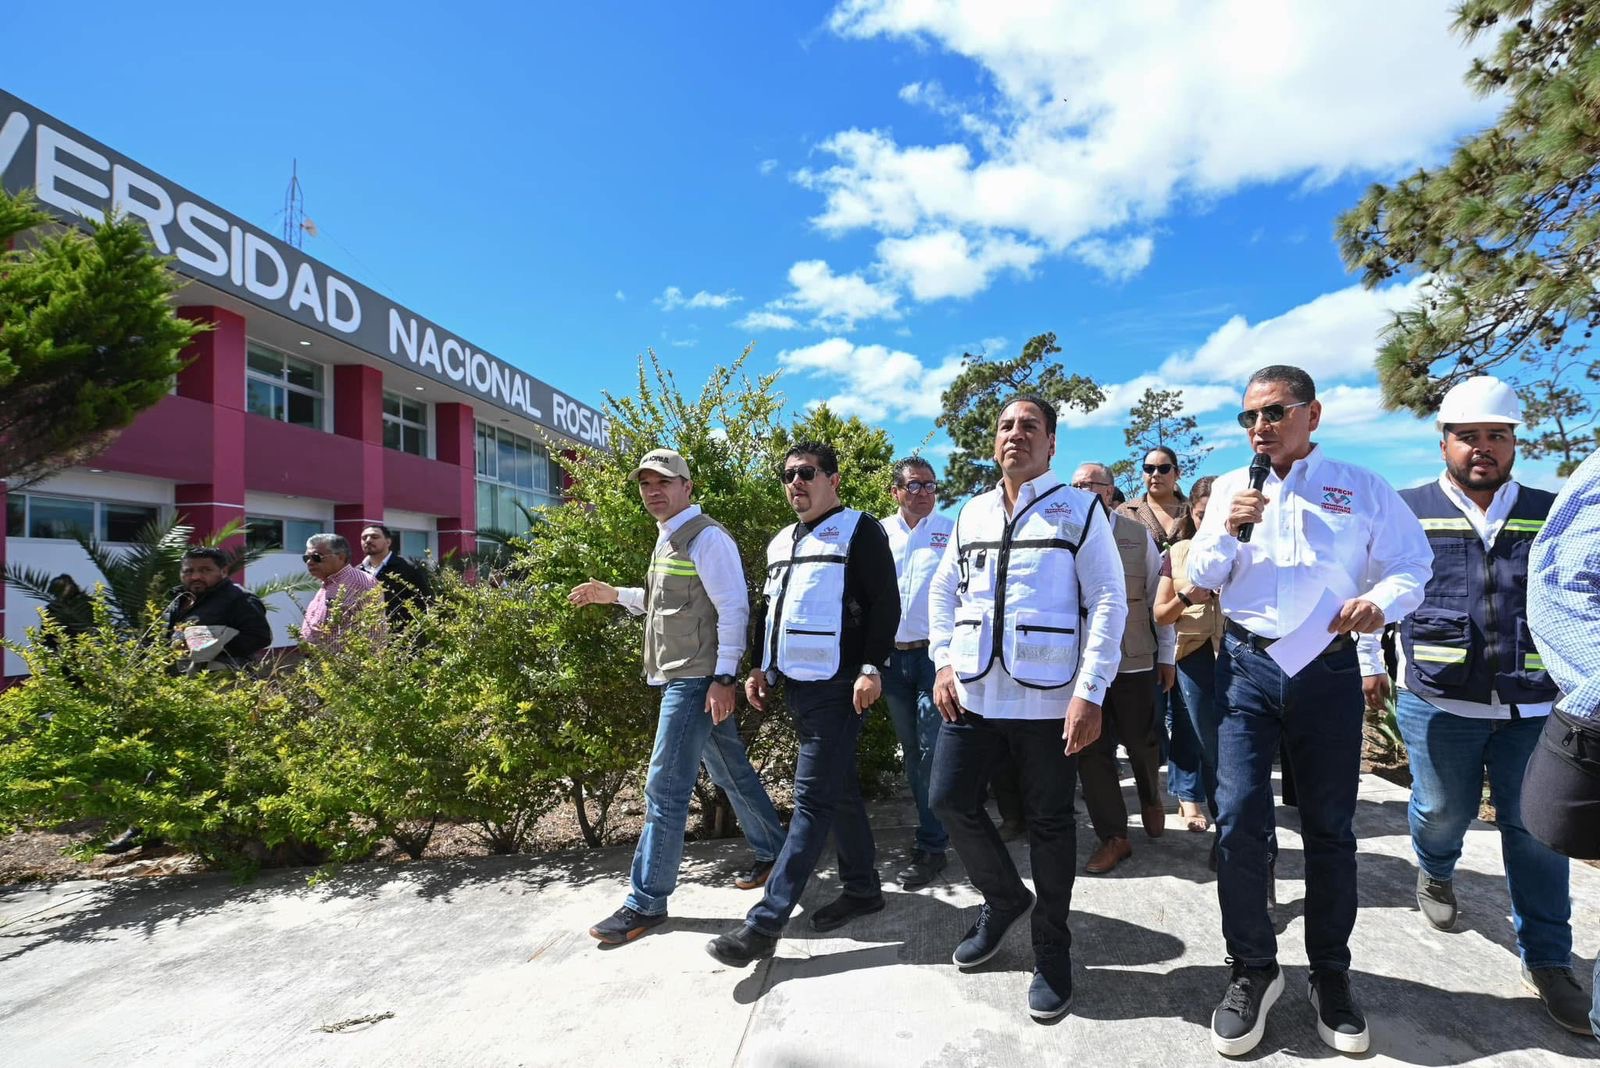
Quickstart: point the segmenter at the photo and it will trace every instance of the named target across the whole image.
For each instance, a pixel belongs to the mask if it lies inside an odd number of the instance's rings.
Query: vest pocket
[[[992,641],[986,615],[958,618],[955,622],[949,647],[951,665],[959,679],[966,681],[977,677],[983,671],[983,656]]]
[[[1419,610],[1412,618],[1410,655],[1413,668],[1423,681],[1439,688],[1455,687],[1464,683],[1469,675],[1470,620],[1466,613],[1439,609],[1430,609],[1425,612]]]
[[[1008,628],[1006,639],[1007,668],[1017,681],[1037,687],[1052,687],[1064,685],[1074,676],[1077,664],[1078,640],[1073,616],[1065,613],[1019,610]]]
[[[839,631],[836,623],[798,618],[783,622],[780,643],[779,667],[787,676],[803,681],[813,681],[832,677],[839,668]]]

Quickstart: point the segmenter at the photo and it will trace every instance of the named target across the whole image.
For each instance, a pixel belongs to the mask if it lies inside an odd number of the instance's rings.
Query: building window
[[[107,543],[132,543],[144,527],[161,519],[161,510],[158,506],[115,502],[98,502],[81,499],[28,494],[10,494],[7,498],[6,536],[72,540],[79,533]]]
[[[324,397],[324,368],[319,365],[282,354],[251,342],[247,350],[247,411],[276,420],[320,430],[324,429],[323,417]]]
[[[476,443],[477,497],[477,527],[521,533],[529,528],[524,510],[559,504],[560,471],[545,447],[505,429],[478,423]]]
[[[317,521],[256,516],[246,516],[246,544],[248,549],[266,552],[287,552],[300,553],[311,536],[331,530],[331,526]]]
[[[434,553],[432,532],[410,529],[391,528],[394,538],[393,552],[398,555],[412,559],[419,559]]]
[[[386,392],[383,398],[383,441],[386,448],[424,457],[428,456],[428,407],[425,403],[414,401]]]

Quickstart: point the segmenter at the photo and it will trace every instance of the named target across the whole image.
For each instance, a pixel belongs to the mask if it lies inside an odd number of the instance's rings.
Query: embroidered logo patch
[[[1071,518],[1073,509],[1069,502],[1057,501],[1046,506],[1043,510],[1043,514],[1047,519],[1054,521]]]
[[[948,533],[940,532],[930,532],[929,543],[931,548],[942,549],[946,547],[948,543],[949,537]]]
[[[838,527],[832,524],[820,530],[815,532],[814,536],[820,539],[830,541],[835,540],[839,537],[840,531]]]
[[[1339,487],[1324,485],[1323,490],[1323,496],[1320,506],[1326,511],[1341,514],[1348,514],[1352,513],[1353,494],[1350,490]]]

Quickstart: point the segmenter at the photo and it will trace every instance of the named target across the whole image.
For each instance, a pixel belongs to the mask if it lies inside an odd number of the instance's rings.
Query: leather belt
[[[906,642],[894,641],[894,648],[898,651],[909,651],[929,648],[930,644],[929,640],[924,639],[919,641]]]
[[[1258,653],[1265,653],[1278,640],[1259,636],[1229,618],[1225,624],[1225,632]],[[1327,647],[1318,654],[1319,658],[1343,651],[1355,647],[1355,639],[1348,634],[1334,636]]]

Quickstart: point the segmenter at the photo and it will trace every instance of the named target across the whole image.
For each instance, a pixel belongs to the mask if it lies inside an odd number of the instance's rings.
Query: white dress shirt
[[[688,555],[717,612],[717,656],[715,675],[736,674],[745,648],[749,610],[747,589],[740,554],[731,537],[718,527],[709,527],[698,535],[689,548]],[[657,526],[660,531],[651,555],[660,555],[672,534],[685,523],[702,513],[699,505],[691,505]],[[636,616],[645,612],[645,589],[641,587],[618,588],[618,603]],[[648,681],[652,685],[663,685],[666,679],[652,676]]]
[[[1519,496],[1519,485],[1514,481],[1508,481],[1498,488],[1487,510],[1479,508],[1446,473],[1440,475],[1439,484],[1446,497],[1458,508],[1482,541],[1486,552],[1490,552]],[[1413,695],[1445,712],[1467,718],[1510,719],[1511,707],[1500,702],[1498,695],[1491,692],[1491,703],[1483,703],[1418,694]],[[1385,673],[1379,635],[1361,635],[1357,644],[1363,677]],[[1517,710],[1522,717],[1548,716],[1552,702],[1518,703]],[[1403,688],[1407,665],[1403,647],[1396,643],[1399,685]]]
[[[1226,617],[1265,639],[1281,638],[1304,622],[1327,589],[1343,601],[1359,596],[1382,610],[1385,622],[1397,622],[1421,604],[1424,587],[1431,576],[1432,553],[1419,520],[1389,484],[1377,474],[1359,466],[1327,458],[1315,444],[1307,456],[1294,462],[1285,478],[1270,469],[1263,490],[1268,503],[1249,543],[1240,543],[1226,527],[1233,497],[1249,487],[1248,468],[1239,468],[1218,477],[1212,488],[1212,502],[1187,558],[1191,583],[1220,592],[1220,606]]]
[[[889,542],[897,573],[902,611],[895,641],[902,643],[922,641],[929,639],[928,610],[928,588],[954,528],[953,519],[935,512],[921,519],[915,527],[908,526],[899,510],[881,521]]]
[[[1081,643],[1078,670],[1071,687],[1047,690],[1026,687],[1014,680],[998,657],[986,675],[970,682],[955,681],[962,708],[995,719],[1064,719],[1071,696],[1076,696],[1100,706],[1121,659],[1121,641],[1126,613],[1123,569],[1109,519],[1096,498],[1071,488],[1059,492],[1089,496],[1083,507],[1101,512],[1090,520],[1074,561],[1081,605],[1088,609],[1085,640]],[[951,665],[950,644],[959,598],[960,569],[952,535],[952,545],[940,561],[929,589],[930,654],[937,669]],[[1019,488],[1016,504],[1017,511],[1062,481],[1051,470]],[[998,487],[969,501],[963,508],[1006,512],[1002,489]]]

